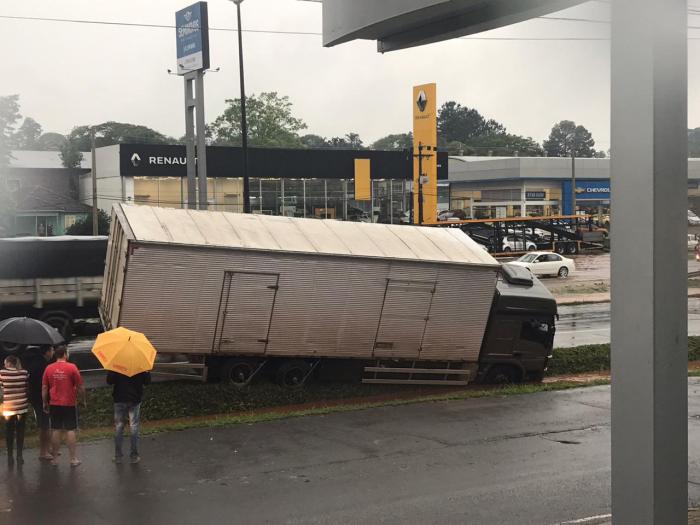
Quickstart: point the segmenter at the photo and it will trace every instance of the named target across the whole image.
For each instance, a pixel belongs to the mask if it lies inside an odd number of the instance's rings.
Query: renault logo
[[[130,159],[132,164],[134,167],[138,167],[140,165],[141,161],[141,160],[140,156],[136,153],[134,153],[131,157]]]
[[[427,105],[427,97],[424,91],[422,90],[421,90],[418,95],[416,102],[420,112],[424,112],[425,109]]]

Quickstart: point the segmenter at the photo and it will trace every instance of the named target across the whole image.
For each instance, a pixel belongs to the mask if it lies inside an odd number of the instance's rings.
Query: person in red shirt
[[[79,396],[86,407],[86,398],[82,378],[78,369],[74,364],[67,362],[68,354],[66,346],[58,346],[55,351],[56,362],[47,366],[42,379],[42,395],[44,411],[49,413],[52,432],[52,442],[54,458],[51,463],[56,466],[59,447],[64,436],[70,452],[70,466],[77,467],[81,462],[76,456],[77,434],[77,401]]]

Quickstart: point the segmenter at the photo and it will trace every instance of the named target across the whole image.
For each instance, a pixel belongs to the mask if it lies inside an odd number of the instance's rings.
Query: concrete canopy
[[[357,39],[377,40],[378,51],[385,52],[441,41],[494,29],[567,8],[582,3],[581,0],[383,0],[323,0],[323,45],[329,47]]]

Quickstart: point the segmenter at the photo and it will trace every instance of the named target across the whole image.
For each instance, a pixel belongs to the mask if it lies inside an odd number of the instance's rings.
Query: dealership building
[[[470,218],[493,218],[497,217],[566,215],[573,214],[571,193],[572,177],[572,159],[549,157],[479,157],[451,156],[448,161],[450,209],[463,209]],[[594,214],[608,214],[610,210],[610,159],[586,158],[576,158],[574,167],[575,177],[576,211]],[[688,176],[688,208],[700,211],[700,159],[689,159]]]
[[[398,223],[406,220],[411,200],[412,160],[407,152],[394,151],[307,149],[249,148],[250,201],[253,213],[299,217]],[[128,202],[165,207],[184,208],[188,200],[185,145],[170,145],[119,144],[100,148],[96,151],[97,206],[108,212],[115,202]],[[243,212],[242,167],[242,148],[210,146],[207,150],[207,200],[209,210]],[[364,196],[357,198],[355,183],[355,159],[369,159],[370,173],[369,187]],[[438,154],[439,197],[443,208],[448,208],[447,154]],[[92,203],[92,188],[91,173],[81,175],[80,192],[82,201],[87,204]]]

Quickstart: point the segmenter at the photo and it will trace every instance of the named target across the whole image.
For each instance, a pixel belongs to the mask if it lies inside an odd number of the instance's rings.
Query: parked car
[[[699,217],[691,210],[687,210],[687,215],[688,225],[693,226],[699,226],[700,224],[700,217]]]
[[[564,257],[556,253],[542,252],[533,252],[522,256],[516,261],[508,264],[511,264],[527,268],[535,275],[539,276],[544,275],[552,275],[564,278],[575,271],[575,264],[574,260]]]
[[[438,221],[463,220],[468,219],[467,215],[465,211],[460,209],[453,210],[446,210],[439,213],[437,219]]]
[[[528,239],[525,240],[525,244],[523,244],[523,239],[519,237],[513,236],[509,236],[503,239],[502,252],[523,251],[534,251],[538,249],[536,243]]]
[[[697,234],[693,234],[689,233],[687,235],[687,246],[689,251],[692,250],[697,250],[698,245],[700,242],[698,238]]]

